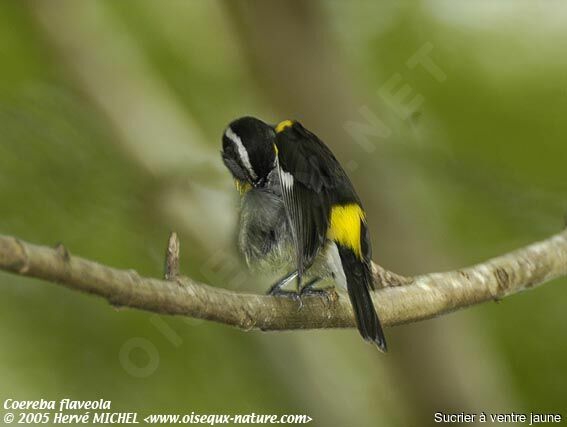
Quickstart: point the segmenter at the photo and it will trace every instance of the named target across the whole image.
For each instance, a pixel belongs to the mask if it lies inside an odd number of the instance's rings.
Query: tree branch
[[[189,278],[177,275],[176,264],[178,242],[175,236],[170,237],[166,266],[170,281],[143,277],[133,270],[120,270],[71,255],[62,245],[52,248],[31,244],[13,237],[0,235],[0,269],[61,284],[72,289],[102,296],[115,306],[125,306],[159,313],[182,315],[216,321],[243,329],[280,330],[354,327],[353,313],[347,297],[332,300],[316,297],[305,297],[301,310],[296,302],[290,299],[235,292],[202,284]],[[449,272],[426,274],[409,278],[397,275],[375,265],[374,275],[382,287],[374,292],[374,302],[384,324],[391,326],[425,319],[485,301],[499,299],[556,278],[567,275],[567,230],[545,240],[469,268]]]

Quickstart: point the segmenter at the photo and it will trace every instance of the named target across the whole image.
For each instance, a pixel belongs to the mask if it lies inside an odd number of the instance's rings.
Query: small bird
[[[371,264],[371,247],[365,212],[349,178],[329,148],[315,135],[302,126],[298,121],[286,120],[274,126],[252,117],[242,117],[230,123],[222,137],[222,159],[232,175],[241,197],[238,239],[238,245],[249,267],[263,271],[282,272],[286,275],[269,289],[269,295],[299,298],[305,295],[325,294],[326,290],[313,287],[321,280],[332,279],[340,287],[346,288],[352,305],[358,329],[364,339],[376,344],[381,351],[387,351],[385,337],[370,294],[374,286]],[[295,279],[297,283],[297,292],[282,289]]]

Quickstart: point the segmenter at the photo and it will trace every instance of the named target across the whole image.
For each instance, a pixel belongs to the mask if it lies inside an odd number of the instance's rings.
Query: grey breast
[[[240,222],[240,228],[238,240],[239,247],[244,256],[249,267],[256,270],[281,271],[287,272],[294,263],[292,240],[287,221],[285,209],[279,188],[279,184],[273,176],[271,181],[263,188],[254,188],[243,195],[241,203]]]

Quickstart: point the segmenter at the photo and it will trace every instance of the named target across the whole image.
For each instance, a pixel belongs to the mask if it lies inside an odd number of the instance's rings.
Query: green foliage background
[[[220,134],[230,119],[252,113],[273,122],[289,117],[299,118],[340,153],[342,161],[355,160],[351,175],[369,209],[377,261],[404,274],[447,269],[474,263],[559,231],[567,206],[566,190],[567,132],[567,8],[562,2],[500,1],[311,2],[307,11],[296,2],[231,2],[96,1],[96,11],[76,6],[64,16],[71,21],[82,13],[103,13],[110,29],[131,41],[143,56],[152,75],[180,105],[184,116],[198,127],[208,151],[218,152]],[[159,330],[151,313],[114,309],[104,301],[37,281],[0,273],[0,400],[42,398],[111,399],[115,410],[167,413],[307,413],[317,425],[428,425],[435,410],[472,411],[566,412],[567,378],[567,284],[564,279],[495,304],[490,303],[421,324],[389,330],[391,352],[384,357],[360,341],[354,331],[325,331],[276,334],[244,333],[223,326],[177,318],[161,318],[178,337],[174,344]],[[151,276],[161,276],[163,251],[168,231],[180,227],[156,207],[167,181],[146,172],[123,147],[117,126],[92,98],[72,68],[73,58],[60,54],[38,17],[38,2],[2,1],[0,11],[0,232],[41,244],[65,243],[72,253]],[[282,44],[299,27],[316,20],[332,69],[315,69],[323,78],[338,69],[351,101],[294,103],[296,93],[310,90],[294,80],[271,82],[267,69],[255,62],[254,27],[271,7],[275,15],[287,7],[275,36]],[[375,139],[376,151],[364,153],[347,134],[311,125],[336,120],[327,112],[337,105],[350,113],[342,119],[363,122],[359,108],[366,105],[392,129],[391,138]],[[149,340],[159,353],[159,367],[143,379],[130,375],[119,360],[120,349],[134,336]],[[394,73],[425,101],[408,120],[400,119],[378,92]],[[202,279],[201,263],[208,255],[196,235],[182,232],[183,272]],[[421,67],[407,68],[406,61],[427,42],[433,45],[431,57],[448,78],[440,83]],[[302,67],[299,44],[282,53],[272,52],[277,68]],[[169,179],[184,182],[194,179],[191,171],[175,171]],[[132,363],[145,366],[148,355],[142,351],[131,353]],[[236,200],[226,174],[222,186]],[[380,216],[384,205],[398,220]],[[287,105],[273,94],[289,93]],[[318,110],[318,123],[310,117],[305,111]],[[214,223],[199,238],[214,233]],[[104,51],[105,35],[96,33]],[[69,6],[55,1],[52,8]]]

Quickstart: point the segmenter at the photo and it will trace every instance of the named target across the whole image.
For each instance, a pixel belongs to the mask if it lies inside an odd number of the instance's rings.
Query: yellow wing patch
[[[329,228],[327,234],[327,238],[353,250],[358,258],[362,260],[361,239],[361,222],[365,220],[365,214],[360,205],[354,203],[350,204],[333,206],[331,211]]]
[[[279,133],[283,131],[288,128],[293,126],[293,121],[291,120],[285,120],[281,122],[275,127],[276,134],[277,133]]]

